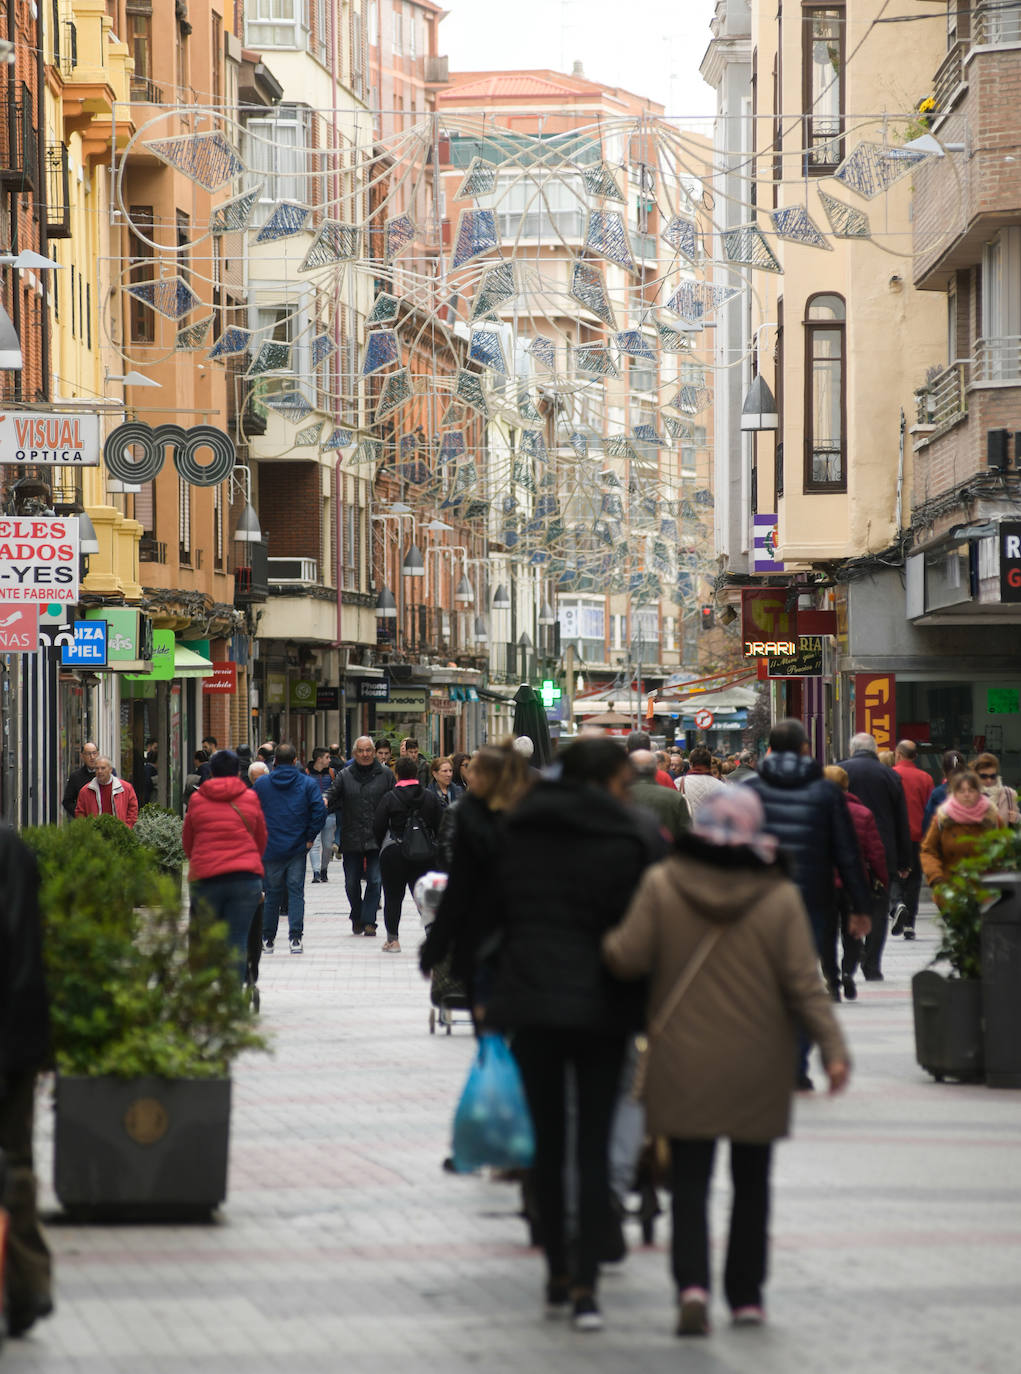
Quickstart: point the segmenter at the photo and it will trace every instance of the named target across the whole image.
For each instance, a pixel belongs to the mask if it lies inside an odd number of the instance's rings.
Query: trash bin
[[[983,876],[983,884],[999,893],[983,916],[981,932],[981,956],[986,1082],[989,1087],[1021,1088],[1021,872],[1007,872]]]

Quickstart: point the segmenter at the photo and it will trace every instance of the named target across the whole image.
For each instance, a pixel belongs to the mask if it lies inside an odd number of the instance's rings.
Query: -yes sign
[[[173,463],[182,479],[191,485],[202,487],[217,486],[230,476],[236,460],[235,444],[226,433],[210,425],[195,426],[187,430],[176,424],[167,424],[154,428],[142,422],[127,422],[116,427],[107,437],[103,451],[105,465],[111,477],[128,484],[140,485],[153,480],[163,468],[166,449],[171,449]],[[206,450],[212,455],[210,462],[199,463],[197,455]]]

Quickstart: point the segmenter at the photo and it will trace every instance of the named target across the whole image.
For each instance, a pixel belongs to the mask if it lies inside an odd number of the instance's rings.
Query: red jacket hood
[[[216,801],[229,801],[245,793],[249,790],[239,777],[212,777],[203,782],[201,791],[204,796]]]

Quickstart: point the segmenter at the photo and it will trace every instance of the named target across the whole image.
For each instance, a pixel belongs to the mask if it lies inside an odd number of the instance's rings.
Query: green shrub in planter
[[[940,885],[938,918],[942,939],[934,961],[949,963],[952,977],[978,980],[981,976],[981,930],[983,910],[996,893],[982,881],[989,873],[1017,870],[1021,859],[1021,840],[1012,830],[1002,829],[989,832],[976,838],[969,856],[959,863],[947,882]]]
[[[174,812],[151,802],[141,809],[133,833],[138,842],[153,854],[159,867],[167,873],[180,875],[187,857],[182,844],[183,819]]]

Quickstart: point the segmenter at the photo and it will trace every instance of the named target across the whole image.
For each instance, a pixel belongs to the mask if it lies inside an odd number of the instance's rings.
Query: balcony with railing
[[[960,40],[952,45],[936,73],[933,84],[933,98],[935,102],[937,118],[946,113],[952,108],[964,84],[964,58],[969,45]]]
[[[0,184],[7,190],[37,190],[38,174],[38,142],[33,117],[33,99],[27,87],[22,86],[22,96],[8,101],[0,116]]]
[[[1021,0],[987,0],[976,6],[972,15],[972,45],[977,46],[997,46],[1021,43]]]
[[[317,560],[312,558],[292,558],[272,557],[267,559],[268,571],[268,583],[270,587],[294,587],[317,586],[319,581]]]
[[[976,340],[971,383],[976,384],[1004,383],[1021,386],[1021,336],[1007,336]]]
[[[63,239],[71,237],[70,188],[68,147],[62,143],[47,143],[45,153],[46,187],[46,214],[47,234],[49,239]]]
[[[915,392],[917,426],[932,430],[931,438],[949,429],[967,416],[967,362],[956,361],[948,367],[931,378],[925,387]]]

